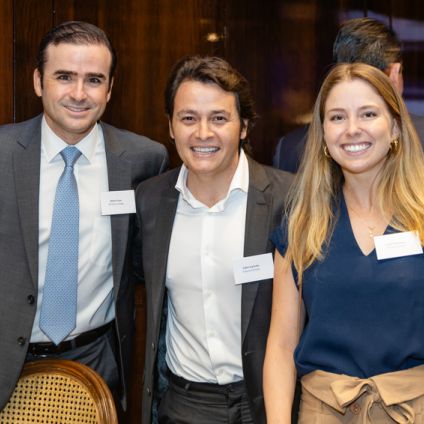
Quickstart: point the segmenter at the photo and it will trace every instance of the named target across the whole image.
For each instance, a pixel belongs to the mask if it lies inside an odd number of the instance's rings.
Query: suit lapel
[[[30,121],[20,137],[17,141],[22,149],[14,153],[13,158],[14,177],[16,184],[16,196],[25,249],[34,288],[37,288],[38,274],[38,246],[39,224],[39,192],[40,172],[41,142],[41,115]]]
[[[158,215],[155,227],[153,241],[154,251],[153,249],[152,281],[160,283],[152,285],[153,328],[157,328],[158,320],[161,316],[162,300],[165,287],[165,280],[170,241],[178,202],[179,193],[175,188],[175,184],[178,177],[178,170],[170,176],[169,185],[163,192],[158,209]],[[271,199],[266,196],[265,191],[269,184],[269,180],[263,168],[249,158],[249,188],[247,204],[245,231],[244,256],[250,256],[264,253],[268,242],[269,232],[269,221],[272,209]],[[242,285],[242,340],[244,340],[254,304],[259,283],[254,282]]]
[[[176,172],[172,173],[169,180],[169,185],[162,194],[158,210],[158,215],[154,231],[153,243],[154,249],[153,254],[152,281],[159,283],[152,286],[152,305],[154,310],[152,315],[154,319],[153,328],[157,328],[158,322],[157,320],[160,319],[164,292],[165,288],[165,280],[170,241],[178,203],[179,192],[175,189],[175,185],[178,175],[178,169]]]
[[[122,157],[124,152],[112,129],[109,127],[102,125],[103,134],[105,143],[109,191],[128,190],[132,185],[131,164]],[[128,240],[129,214],[120,214],[118,215],[111,215],[112,259],[113,278],[116,298],[119,288]]]
[[[269,235],[269,222],[272,209],[271,198],[266,195],[265,191],[269,184],[268,178],[262,167],[248,157],[249,165],[249,188],[247,204],[245,231],[244,256],[246,257],[265,253]],[[242,285],[242,342],[244,341],[254,304],[258,288],[260,282],[253,282]]]
[[[13,162],[18,208],[25,248],[28,260],[31,275],[35,288],[38,277],[38,255],[39,201],[41,130],[41,115],[28,122],[27,127],[23,130],[22,135],[17,142],[22,146],[21,150],[14,153]],[[109,190],[126,190],[132,185],[130,164],[121,157],[124,152],[114,134],[108,127],[102,126],[105,142],[108,171]],[[129,218],[127,214],[111,216],[112,254],[113,276],[116,295],[118,291],[120,278],[122,271],[128,236],[128,228]]]

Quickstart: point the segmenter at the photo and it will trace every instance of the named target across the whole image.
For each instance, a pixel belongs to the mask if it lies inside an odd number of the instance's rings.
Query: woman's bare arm
[[[267,424],[291,424],[291,412],[296,381],[296,373],[293,354],[298,342],[299,333],[298,326],[303,324],[303,317],[299,320],[299,296],[290,265],[277,251],[275,255],[272,313],[270,330],[268,338],[264,367],[264,392],[267,420]]]

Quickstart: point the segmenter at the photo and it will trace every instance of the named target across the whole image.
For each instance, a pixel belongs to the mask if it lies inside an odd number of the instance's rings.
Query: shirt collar
[[[247,194],[249,185],[249,172],[248,161],[243,149],[241,149],[238,164],[229,187],[226,197],[211,208],[215,208],[221,206],[222,209],[233,191],[241,191]],[[175,187],[180,193],[183,199],[193,208],[205,207],[205,205],[196,199],[187,187],[187,177],[189,171],[185,165],[183,164],[180,171]]]
[[[44,116],[43,115],[41,129],[41,140],[42,148],[47,158],[47,162],[52,162],[63,149],[70,146],[58,136],[54,132],[49,126]],[[92,160],[102,132],[99,124],[96,124],[86,136],[75,145],[82,154],[90,164]]]

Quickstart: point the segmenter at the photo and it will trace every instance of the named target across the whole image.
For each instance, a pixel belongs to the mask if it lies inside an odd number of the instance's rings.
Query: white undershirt
[[[105,147],[103,135],[100,124],[96,124],[88,135],[75,145],[82,153],[74,167],[74,173],[77,181],[80,207],[78,286],[77,322],[76,327],[67,339],[71,339],[79,334],[103,325],[113,319],[115,315],[113,299],[113,284],[111,254],[111,235],[110,216],[101,216],[100,199],[101,192],[108,191],[108,180]],[[41,131],[41,156],[39,206],[39,258],[37,310],[31,337],[31,342],[44,342],[49,340],[39,328],[39,318],[44,286],[53,207],[57,184],[64,168],[64,162],[59,152],[69,146],[50,129],[43,116]]]
[[[166,337],[167,352],[166,357],[167,365],[173,373],[191,381],[226,384],[243,379],[241,352],[241,287],[235,284],[233,274],[233,263],[243,257],[247,196],[249,181],[248,163],[245,154],[241,152],[237,169],[234,175],[226,198],[209,208],[194,198],[186,186],[188,170],[183,164],[176,186],[180,193],[171,239],[167,266],[166,285],[168,292],[168,313]]]

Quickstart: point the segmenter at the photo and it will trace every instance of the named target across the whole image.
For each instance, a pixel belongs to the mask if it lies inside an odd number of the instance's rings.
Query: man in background
[[[24,122],[3,126],[0,130],[0,387],[0,409],[4,407],[14,389],[24,363],[43,358],[56,358],[76,360],[90,366],[103,377],[124,408],[126,404],[134,324],[134,289],[130,278],[127,247],[132,226],[131,213],[135,212],[133,188],[140,182],[161,172],[167,167],[168,157],[164,146],[136,134],[115,128],[99,121],[111,96],[116,60],[116,54],[106,34],[96,26],[83,22],[65,22],[50,30],[40,42],[37,65],[33,75],[35,92],[42,99],[44,114]]]
[[[401,44],[394,31],[378,20],[364,17],[349,20],[342,24],[333,46],[333,59],[335,63],[347,63],[362,62],[378,68],[388,76],[396,89],[401,95],[403,91],[402,56]],[[273,160],[273,166],[293,173],[297,172],[305,146],[309,126],[305,125],[291,132],[280,139],[277,145]],[[424,117],[409,114],[414,124],[421,141],[424,145]]]

